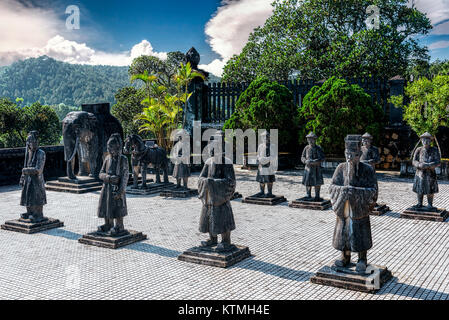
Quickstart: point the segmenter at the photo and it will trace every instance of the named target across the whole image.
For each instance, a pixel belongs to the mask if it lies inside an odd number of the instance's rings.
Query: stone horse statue
[[[142,182],[141,189],[147,189],[147,168],[149,164],[153,165],[156,172],[156,183],[161,183],[160,173],[160,169],[163,169],[164,179],[164,183],[169,183],[168,176],[168,160],[166,151],[160,147],[148,147],[140,136],[132,134],[126,138],[124,145],[124,154],[131,154],[131,158],[133,175],[133,188],[138,189],[138,181],[139,171],[142,175]]]

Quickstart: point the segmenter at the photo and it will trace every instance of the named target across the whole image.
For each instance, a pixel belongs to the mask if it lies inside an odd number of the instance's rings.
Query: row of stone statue
[[[378,150],[371,145],[372,137],[368,134],[364,135],[348,135],[345,140],[345,152],[346,162],[339,165],[333,175],[329,190],[333,209],[337,218],[334,233],[333,246],[342,253],[341,258],[334,262],[332,272],[353,272],[364,274],[368,267],[367,252],[372,246],[371,230],[369,216],[377,200],[378,194],[378,185],[374,165],[379,162]],[[234,246],[231,241],[231,232],[236,228],[231,203],[236,187],[234,168],[231,160],[227,159],[217,144],[223,141],[222,134],[217,134],[210,139],[209,158],[205,163],[198,180],[198,195],[202,202],[199,231],[209,234],[209,239],[202,242],[200,246],[188,250],[179,257],[180,260],[226,267],[248,257],[250,253],[248,247]],[[112,134],[107,142],[108,154],[105,158],[98,177],[103,181],[98,208],[98,217],[104,218],[104,223],[98,230],[83,237],[79,242],[115,248],[145,239],[143,234],[125,230],[123,219],[127,214],[126,192],[129,176],[128,158],[122,154],[124,147],[120,134]],[[20,232],[46,229],[63,225],[60,221],[43,217],[42,207],[46,204],[46,198],[43,173],[45,161],[45,152],[38,148],[38,133],[34,131],[28,135],[24,167],[20,183],[22,187],[21,205],[27,207],[27,212],[22,215],[20,220],[8,222],[1,228]],[[417,169],[413,189],[418,195],[418,203],[414,208],[421,209],[424,194],[428,196],[428,210],[432,210],[433,195],[438,192],[435,169],[440,163],[439,150],[431,146],[432,136],[427,133],[421,136],[423,146],[415,151],[413,158],[413,163]],[[321,147],[316,144],[317,136],[313,132],[307,136],[308,145],[304,150],[301,158],[305,165],[303,182],[307,190],[307,198],[311,201],[320,199],[320,189],[323,184],[321,164],[324,160],[324,153]],[[259,167],[256,180],[260,183],[260,192],[252,197],[261,198],[275,198],[272,191],[275,180],[275,174],[269,170],[269,162],[273,160],[269,134],[266,133],[258,150]],[[174,174],[179,189],[182,179],[186,189],[191,171],[185,163],[179,161],[175,163]],[[351,252],[358,253],[358,260],[354,271],[350,262]],[[133,167],[144,159],[136,157],[133,161]],[[315,281],[322,284],[328,281],[317,277]],[[144,149],[136,148],[136,155],[140,155]],[[311,188],[315,186],[315,198],[311,194]],[[385,268],[380,268],[381,272],[387,272]],[[211,254],[215,255],[213,259],[209,258]],[[217,242],[220,234],[221,241]]]

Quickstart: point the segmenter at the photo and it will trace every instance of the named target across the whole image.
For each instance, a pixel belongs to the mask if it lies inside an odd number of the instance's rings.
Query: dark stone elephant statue
[[[78,156],[79,169],[78,176],[88,176],[97,179],[99,178],[99,173],[105,155],[107,151],[106,146],[107,141],[112,134],[119,133],[123,138],[123,130],[119,121],[110,114],[110,106],[107,102],[106,104],[90,104],[82,106],[82,111],[77,111],[69,113],[62,122],[63,131],[64,153],[65,160],[67,163],[67,175],[69,179],[76,180],[76,173],[74,172],[76,156]]]

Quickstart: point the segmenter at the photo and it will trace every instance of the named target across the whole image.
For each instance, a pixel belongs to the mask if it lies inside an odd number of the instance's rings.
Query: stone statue
[[[258,169],[257,174],[256,181],[260,183],[260,192],[253,197],[269,198],[273,198],[275,197],[272,192],[273,188],[273,184],[276,180],[275,175],[275,168],[277,168],[277,157],[274,153],[275,147],[270,140],[270,134],[266,131],[261,135],[262,143],[258,146],[257,155]],[[265,185],[267,185],[267,194],[265,194]]]
[[[131,154],[131,159],[133,174],[133,188],[138,189],[138,183],[139,171],[142,175],[142,184],[141,189],[147,189],[147,169],[150,163],[153,165],[156,173],[156,183],[161,183],[160,172],[161,168],[163,172],[164,183],[168,183],[168,161],[166,150],[156,145],[152,147],[148,147],[140,136],[132,134],[127,137],[124,146],[124,153]]]
[[[377,179],[374,171],[371,165],[359,161],[362,154],[361,147],[362,136],[358,135],[348,135],[345,140],[345,150],[346,162],[339,165],[336,170],[333,176],[329,191],[331,197],[332,205],[337,217],[333,240],[333,244],[334,248],[342,252],[342,256],[340,260],[335,261],[335,266],[340,267],[346,267],[350,264],[351,256],[351,252],[358,252],[358,261],[356,267],[356,271],[360,273],[364,273],[367,266],[367,252],[372,246],[372,242],[370,222],[370,212],[374,206],[378,191],[377,188]]]
[[[439,192],[437,177],[435,169],[441,165],[441,159],[439,151],[436,147],[431,147],[431,142],[433,138],[432,134],[425,132],[420,138],[423,146],[416,150],[413,156],[413,165],[416,169],[415,179],[414,181],[413,190],[418,196],[418,204],[414,208],[418,209],[423,207],[423,200],[425,194],[428,201],[427,209],[433,210],[437,209],[433,205],[434,194]]]
[[[47,204],[46,193],[45,189],[43,172],[45,164],[46,156],[45,152],[39,148],[38,131],[31,131],[28,135],[26,142],[25,160],[20,183],[22,190],[20,205],[27,207],[27,212],[21,215],[21,219],[29,219],[34,223],[45,220],[43,213],[43,206]]]
[[[76,176],[74,171],[75,157],[78,155],[80,167],[78,176],[87,176],[97,179],[104,158],[106,154],[106,142],[113,133],[119,133],[123,138],[123,130],[119,121],[110,114],[110,106],[107,102],[106,104],[91,104],[82,106],[82,111],[69,112],[62,122],[65,161],[67,161],[67,175],[69,179],[76,180]]]
[[[301,158],[301,160],[305,165],[305,169],[302,184],[306,186],[307,196],[308,199],[312,199],[311,192],[313,187],[315,187],[315,201],[321,201],[320,194],[321,186],[324,184],[321,166],[322,163],[325,159],[324,153],[321,147],[315,143],[318,137],[312,132],[306,136],[309,145],[304,148]]]
[[[367,133],[365,133],[362,137],[362,155],[360,159],[361,162],[368,164],[372,166],[374,170],[376,169],[376,165],[380,163],[381,162],[378,150],[378,148],[372,145],[373,138],[371,134]]]
[[[124,227],[123,218],[127,216],[126,189],[129,177],[129,166],[127,157],[122,154],[123,143],[119,134],[112,134],[107,143],[108,156],[105,159],[100,172],[100,178],[103,182],[103,187],[101,191],[98,209],[98,218],[105,218],[105,224],[98,228],[98,233],[113,236],[121,236],[127,233]]]
[[[183,181],[183,185],[184,189],[188,189],[188,180],[191,174],[190,172],[190,168],[188,164],[190,155],[189,153],[183,155],[182,142],[182,138],[183,137],[179,136],[177,142],[178,142],[175,146],[174,154],[177,154],[178,158],[175,158],[175,162],[173,172],[173,177],[177,180],[177,184],[175,188],[178,189],[182,188],[181,185],[181,180]]]
[[[223,150],[220,151],[216,146],[223,141],[222,135],[218,134],[211,138],[209,152],[210,157],[205,163],[199,178],[198,185],[199,198],[201,199],[203,205],[201,214],[199,231],[202,233],[209,233],[210,237],[208,241],[201,242],[201,247],[211,247],[217,245],[216,251],[220,252],[233,250],[234,246],[231,243],[231,231],[236,228],[232,209],[230,201],[235,191],[236,183],[234,169],[231,160],[225,157]],[[219,233],[221,236],[221,242],[217,246]]]

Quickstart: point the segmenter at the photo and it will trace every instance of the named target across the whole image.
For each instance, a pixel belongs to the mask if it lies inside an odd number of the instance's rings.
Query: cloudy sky
[[[272,12],[271,0],[197,0],[193,1],[175,0],[155,1],[125,0],[0,0],[0,65],[7,65],[20,59],[39,56],[44,54],[65,62],[87,64],[103,64],[121,66],[129,65],[134,58],[143,54],[152,55],[164,58],[167,52],[177,50],[185,52],[193,45],[201,54],[202,68],[220,76],[223,66],[232,55],[240,52],[248,38],[249,33],[256,27],[263,24]],[[434,27],[430,35],[420,39],[431,51],[432,60],[449,58],[449,0],[415,0],[415,5],[422,11],[427,13]],[[69,5],[76,5],[80,10],[80,28],[71,30],[66,27],[66,21],[69,16],[65,11]]]

